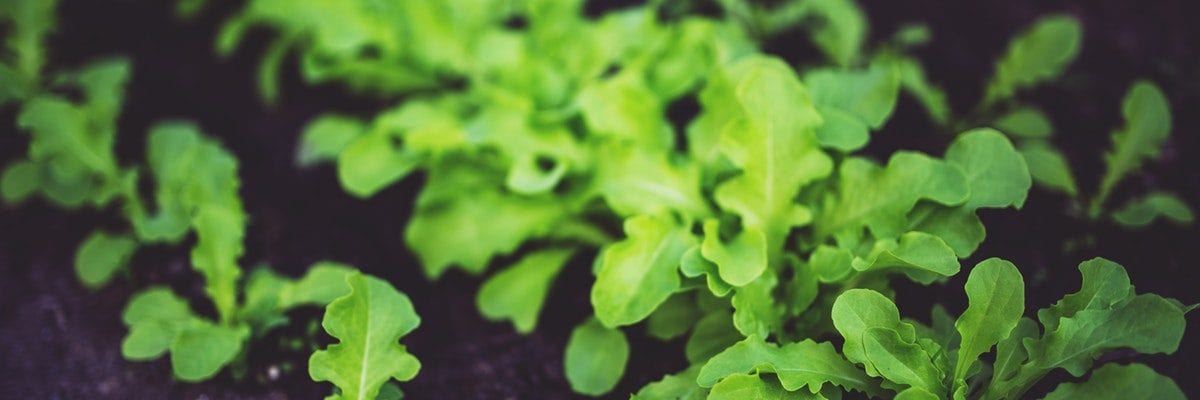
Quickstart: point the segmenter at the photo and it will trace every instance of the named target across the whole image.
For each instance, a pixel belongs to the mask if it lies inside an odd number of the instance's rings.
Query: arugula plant
[[[1064,194],[1074,199],[1077,207],[1091,220],[1107,218],[1121,226],[1134,228],[1146,226],[1160,218],[1179,224],[1190,224],[1195,218],[1184,200],[1171,192],[1156,190],[1134,199],[1115,210],[1108,206],[1109,197],[1118,184],[1148,161],[1157,159],[1171,132],[1171,111],[1166,97],[1155,84],[1143,79],[1133,83],[1122,101],[1121,110],[1126,125],[1112,132],[1112,147],[1104,157],[1106,171],[1093,195],[1082,193],[1067,158],[1052,142],[1054,129],[1050,116],[1035,106],[1023,103],[1016,97],[1020,92],[1057,80],[1078,55],[1082,44],[1082,27],[1075,18],[1067,15],[1050,15],[1039,19],[1011,40],[1006,51],[996,63],[994,75],[988,82],[979,106],[958,125],[988,124],[1005,133],[1015,140],[1027,162],[1035,182],[1044,189]],[[922,100],[932,116],[948,113],[948,107]],[[935,122],[947,124],[949,117],[934,117]],[[913,62],[914,73],[922,75],[919,63]]]
[[[1143,354],[1172,353],[1177,349],[1186,325],[1184,314],[1194,307],[1151,294],[1136,294],[1123,267],[1100,257],[1081,263],[1079,268],[1083,278],[1080,290],[1037,312],[1037,321],[1024,316],[1024,280],[1015,265],[995,257],[975,265],[966,283],[967,309],[955,321],[941,308],[935,309],[931,326],[903,318],[887,295],[870,289],[851,289],[839,295],[833,306],[833,323],[844,340],[840,355],[831,344],[807,340],[778,346],[753,335],[708,360],[699,371],[689,370],[688,382],[679,382],[673,377],[651,385],[634,397],[648,399],[685,398],[685,394],[709,392],[709,399],[727,393],[766,392],[762,398],[840,398],[841,392],[854,391],[871,396],[910,399],[1019,399],[1049,372],[1061,368],[1076,378],[1085,376],[1102,353],[1127,348]],[[1154,398],[1186,398],[1172,380],[1141,364],[1109,363],[1094,371],[1086,382],[1060,384],[1046,398],[1127,398],[1128,393],[1154,393]],[[994,358],[981,358],[995,349]]]
[[[313,379],[335,381],[345,393],[369,393],[372,399],[384,382],[365,378],[356,380],[357,386],[347,385],[337,377],[385,372],[402,380],[412,379],[420,364],[395,342],[419,322],[407,298],[386,283],[363,275],[349,266],[331,262],[315,263],[301,279],[289,279],[262,268],[255,270],[243,287],[239,264],[247,216],[240,201],[236,158],[188,121],[159,122],[150,129],[145,160],[154,184],[153,202],[143,200],[138,190],[140,167],[121,167],[114,153],[118,118],[131,68],[125,59],[98,60],[76,72],[59,73],[43,87],[40,76],[43,59],[42,38],[53,25],[54,2],[19,1],[0,4],[0,17],[14,25],[5,43],[15,60],[0,63],[0,82],[5,83],[0,102],[21,102],[16,125],[32,134],[27,158],[7,166],[0,181],[0,192],[10,205],[37,195],[66,208],[90,207],[107,208],[118,202],[132,232],[125,233],[93,232],[80,247],[75,259],[76,270],[84,286],[97,289],[127,264],[138,245],[161,242],[178,243],[191,231],[196,239],[190,261],[203,278],[205,291],[217,312],[213,319],[193,311],[188,300],[159,285],[144,289],[129,302],[121,317],[130,330],[122,343],[122,355],[129,360],[150,360],[169,352],[175,377],[185,381],[205,380],[245,355],[245,343],[286,322],[285,311],[300,306],[328,306],[326,327],[343,342],[314,355]],[[78,102],[63,93],[73,89],[83,94]],[[397,354],[406,356],[400,368],[392,365]]]
[[[779,60],[759,55],[738,25],[694,16],[664,24],[653,7],[629,8],[594,19],[585,18],[576,2],[556,7],[520,9],[527,25],[518,31],[496,22],[480,30],[487,45],[468,50],[468,88],[416,96],[368,121],[336,114],[319,117],[306,128],[298,160],[303,164],[336,160],[339,179],[349,193],[364,198],[419,170],[427,176],[405,238],[434,279],[452,267],[481,274],[500,257],[520,252],[520,256],[485,282],[477,300],[486,318],[511,320],[520,332],[532,330],[553,280],[575,255],[599,251],[592,264],[597,279],[590,294],[596,317],[576,328],[566,349],[566,375],[576,391],[597,396],[612,389],[624,369],[627,351],[604,351],[607,362],[595,362],[599,348],[628,348],[620,328],[647,320],[653,334],[666,338],[689,333],[688,356],[698,363],[746,335],[804,337],[832,331],[828,311],[837,292],[852,287],[883,287],[892,274],[928,284],[957,273],[960,259],[971,254],[985,235],[975,210],[1021,206],[1031,182],[1024,161],[1004,136],[988,129],[965,133],[941,159],[914,152],[898,152],[884,165],[847,153],[862,148],[890,115],[902,83],[901,65],[881,56],[855,68],[812,68],[801,76]],[[685,95],[697,97],[703,111],[680,133],[667,122],[666,109]],[[308,41],[338,30],[304,31]],[[613,221],[623,221],[623,236],[606,228]],[[336,7],[367,7],[350,1]],[[251,3],[250,12],[270,2]]]

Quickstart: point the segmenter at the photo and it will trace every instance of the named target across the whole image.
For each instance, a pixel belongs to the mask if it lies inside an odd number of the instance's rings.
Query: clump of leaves
[[[1037,322],[1024,315],[1024,286],[1021,274],[1013,264],[993,257],[974,266],[966,284],[968,308],[955,322],[941,309],[935,309],[932,327],[902,318],[889,297],[870,289],[851,289],[839,295],[833,306],[833,323],[845,341],[839,355],[832,345],[809,340],[777,346],[753,335],[708,360],[694,378],[699,387],[671,386],[677,391],[665,392],[672,381],[665,380],[644,389],[645,394],[663,390],[665,395],[638,395],[644,398],[670,398],[685,391],[711,390],[711,394],[773,390],[776,394],[762,398],[839,398],[842,391],[859,391],[875,398],[894,391],[897,399],[1019,399],[1050,371],[1061,368],[1075,377],[1084,377],[1100,355],[1126,347],[1142,354],[1172,353],[1177,349],[1185,328],[1184,313],[1194,308],[1153,294],[1136,294],[1123,267],[1100,257],[1080,264],[1083,281],[1080,290],[1037,312]],[[1114,363],[1098,368],[1086,382],[1061,384],[1047,398],[1072,398],[1088,393],[1090,398],[1124,398],[1127,391],[1140,387],[1157,398],[1186,398],[1170,379],[1141,364],[1118,365]],[[995,347],[994,360],[981,358]]]
[[[415,97],[367,122],[337,114],[318,118],[306,130],[299,158],[302,163],[336,160],[340,180],[349,193],[365,198],[418,169],[427,175],[405,238],[431,278],[455,267],[482,274],[495,258],[520,251],[521,256],[485,282],[477,300],[485,317],[511,320],[522,333],[533,329],[552,281],[580,249],[597,249],[591,298],[596,317],[577,327],[567,348],[566,374],[576,391],[593,395],[607,393],[619,380],[626,359],[620,351],[604,351],[606,362],[596,362],[597,346],[610,350],[628,347],[620,328],[647,320],[652,333],[665,339],[689,333],[688,358],[697,364],[744,336],[805,337],[831,331],[828,311],[835,294],[850,287],[884,287],[892,274],[928,284],[959,272],[959,259],[971,254],[985,235],[975,210],[1021,206],[1030,183],[1024,160],[1003,135],[986,129],[963,134],[941,159],[914,152],[898,152],[884,165],[846,153],[862,148],[890,116],[903,81],[899,64],[882,56],[855,68],[815,68],[800,76],[779,60],[756,54],[736,25],[692,16],[670,24],[657,21],[654,7],[634,7],[587,20],[578,9],[522,10],[528,25],[520,32],[503,32],[506,58],[477,57],[467,90]],[[668,123],[664,112],[673,101],[695,95],[703,110],[679,133]],[[611,221],[623,221],[624,235],[606,230]],[[562,41],[563,32],[578,32],[582,40]],[[543,79],[527,80],[528,71],[544,71]],[[543,87],[549,76],[568,86]]]
[[[988,83],[983,100],[972,117],[967,117],[967,123],[984,122],[990,124],[1016,140],[1036,183],[1043,188],[1071,196],[1088,218],[1095,220],[1105,217],[1122,226],[1143,227],[1160,218],[1181,224],[1190,224],[1195,218],[1183,199],[1167,191],[1155,190],[1129,202],[1115,211],[1108,207],[1109,197],[1122,181],[1148,161],[1157,159],[1171,132],[1171,111],[1166,97],[1155,84],[1144,79],[1134,82],[1123,99],[1121,109],[1126,125],[1112,133],[1112,149],[1105,155],[1106,173],[1099,181],[1094,195],[1083,194],[1067,159],[1052,142],[1054,130],[1052,119],[1036,106],[1019,102],[1016,97],[1020,91],[1048,83],[1059,78],[1078,55],[1082,44],[1082,26],[1073,16],[1051,15],[1039,19],[1012,39],[1005,54],[997,61],[994,74]]]

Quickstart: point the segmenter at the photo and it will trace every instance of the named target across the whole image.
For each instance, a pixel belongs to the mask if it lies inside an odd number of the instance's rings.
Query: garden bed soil
[[[285,274],[298,276],[313,262],[327,258],[345,262],[388,280],[411,296],[423,320],[420,328],[403,340],[424,365],[419,376],[402,387],[411,399],[574,398],[561,372],[562,351],[572,327],[589,315],[590,272],[585,254],[556,281],[535,333],[518,335],[505,323],[486,321],[477,313],[473,298],[481,280],[455,271],[435,283],[427,280],[401,238],[421,177],[411,177],[367,200],[354,199],[340,189],[332,166],[298,170],[293,161],[300,127],[320,112],[335,110],[365,116],[395,103],[346,95],[336,87],[305,87],[289,63],[279,105],[264,107],[254,90],[256,65],[270,32],[253,31],[250,42],[229,60],[218,60],[212,51],[216,28],[238,5],[228,2],[214,4],[198,20],[177,21],[168,2],[143,0],[95,1],[63,0],[59,29],[50,39],[51,70],[77,67],[99,56],[126,55],[133,59],[134,73],[119,125],[118,154],[127,165],[142,161],[147,126],[166,118],[195,119],[206,133],[220,139],[241,161],[242,195],[251,218],[242,265],[264,263]],[[291,313],[294,324],[252,344],[245,379],[235,380],[227,372],[210,381],[192,384],[173,381],[168,361],[128,363],[120,357],[121,311],[133,292],[152,284],[169,284],[194,299],[202,299],[199,277],[188,265],[188,244],[142,249],[132,261],[131,272],[103,289],[89,292],[77,282],[72,268],[75,248],[94,227],[122,227],[115,210],[68,211],[37,202],[0,208],[0,398],[75,399],[316,399],[330,392],[329,384],[312,383],[305,372],[312,326],[321,316],[319,308]],[[884,38],[905,22],[924,22],[932,27],[934,42],[915,53],[926,63],[931,79],[945,88],[958,114],[971,109],[1009,37],[1040,15],[1061,10],[1080,17],[1086,30],[1083,52],[1061,82],[1023,94],[1022,98],[1045,109],[1058,127],[1055,142],[1065,150],[1085,192],[1091,192],[1103,170],[1101,158],[1110,132],[1121,124],[1120,101],[1133,79],[1146,76],[1161,85],[1173,106],[1175,130],[1161,160],[1123,184],[1113,199],[1119,202],[1151,188],[1171,188],[1195,206],[1200,200],[1200,45],[1200,28],[1189,0],[1151,2],[998,0],[972,2],[912,0],[900,2],[866,2],[874,41]],[[1023,211],[983,210],[989,238],[964,267],[994,255],[1014,261],[1026,276],[1028,307],[1041,308],[1079,287],[1078,262],[1101,255],[1126,265],[1139,291],[1199,302],[1194,252],[1200,243],[1200,228],[1159,225],[1141,232],[1082,220],[1066,198],[1034,189]],[[875,135],[867,152],[879,159],[900,148],[941,154],[950,137],[936,130],[913,100],[904,96],[888,126]],[[629,330],[633,352],[623,380],[610,397],[623,399],[643,385],[684,367],[681,339],[663,344],[634,329]],[[1191,397],[1200,397],[1200,370],[1192,360],[1200,359],[1200,320],[1192,312],[1187,336],[1175,356],[1136,357],[1122,351],[1104,358],[1125,362],[1141,359],[1177,381]],[[900,309],[921,320],[934,302],[945,304],[953,313],[965,309],[964,273],[943,285],[898,284]],[[0,114],[0,164],[12,161],[27,149],[28,136],[13,129],[13,109]],[[802,32],[788,32],[766,48],[793,61],[817,59]],[[1050,380],[1068,379],[1060,370]]]

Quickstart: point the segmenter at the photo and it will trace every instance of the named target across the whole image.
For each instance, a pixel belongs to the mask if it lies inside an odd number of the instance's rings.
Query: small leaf
[[[28,161],[18,161],[8,166],[4,171],[2,177],[0,177],[0,193],[6,203],[11,204],[19,203],[37,191],[39,187],[39,169],[36,163]]]
[[[1100,184],[1100,188],[1088,212],[1094,217],[1098,217],[1108,197],[1119,182],[1142,165],[1145,160],[1157,158],[1161,148],[1168,138],[1172,125],[1170,108],[1166,97],[1156,85],[1147,81],[1136,81],[1122,101],[1122,114],[1125,120],[1125,127],[1112,133],[1113,148],[1105,154],[1106,172]]]
[[[994,75],[987,87],[984,103],[989,104],[1012,97],[1017,90],[1031,87],[1046,81],[1057,78],[1077,56],[1082,38],[1082,29],[1080,23],[1073,17],[1065,15],[1050,15],[1035,21],[1033,25],[1011,40],[1006,53],[996,64]]]
[[[1143,227],[1152,224],[1155,220],[1161,218],[1182,225],[1191,224],[1194,220],[1194,215],[1192,211],[1182,199],[1170,193],[1162,192],[1152,192],[1144,197],[1132,200],[1123,207],[1112,214],[1113,220],[1121,225],[1129,227]]]
[[[994,124],[994,127],[1002,132],[1012,136],[1022,138],[1045,139],[1049,138],[1053,132],[1053,127],[1047,116],[1039,109],[1032,107],[1022,107],[1009,112],[998,118]]]
[[[419,157],[405,152],[401,149],[394,148],[391,138],[384,133],[373,133],[357,137],[345,144],[337,159],[338,177],[344,189],[351,194],[360,198],[370,197],[387,186],[405,177],[419,165]]]
[[[591,396],[600,396],[612,390],[623,374],[629,355],[629,345],[623,333],[619,330],[606,328],[593,318],[575,327],[568,341],[564,361],[565,374],[571,387],[575,392]]]
[[[547,249],[528,254],[514,264],[495,274],[485,282],[478,292],[476,303],[481,313],[489,320],[497,320],[506,319],[511,320],[517,331],[521,333],[529,333],[535,326],[551,283],[574,253],[574,249]]]
[[[356,273],[345,277],[351,292],[327,305],[322,325],[325,330],[340,342],[313,353],[308,362],[309,375],[315,381],[328,381],[339,387],[341,399],[374,399],[383,384],[391,379],[406,381],[412,379],[420,369],[420,363],[397,340],[419,326],[420,320],[407,296],[393,288],[390,284],[376,278]]]
[[[363,122],[351,117],[334,114],[328,114],[319,116],[307,124],[303,130],[296,158],[297,164],[302,167],[313,165],[317,163],[336,160],[341,152],[356,138],[366,132],[367,128]]]
[[[756,228],[749,228],[737,234],[732,240],[722,241],[719,220],[712,219],[705,222],[703,227],[704,237],[700,250],[703,257],[717,265],[720,277],[722,281],[734,286],[743,286],[755,280],[766,270],[768,265],[766,237],[762,231]]]
[[[1077,184],[1070,166],[1064,156],[1055,148],[1049,145],[1042,145],[1032,144],[1022,146],[1021,153],[1025,159],[1031,175],[1036,183],[1048,189],[1061,192],[1073,197],[1078,193]]]
[[[94,231],[85,240],[76,253],[75,262],[76,272],[81,281],[86,287],[94,289],[105,285],[111,278],[113,273],[127,265],[138,245],[136,241],[124,235],[111,235],[101,231]]]

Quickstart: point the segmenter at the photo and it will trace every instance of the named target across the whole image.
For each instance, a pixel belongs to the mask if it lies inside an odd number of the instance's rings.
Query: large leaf
[[[605,248],[600,256],[601,265],[591,292],[591,299],[597,319],[607,327],[623,326],[641,321],[680,287],[679,267],[682,256],[696,242],[692,235],[669,218],[644,216],[628,218],[624,227],[629,238]]]
[[[954,324],[961,338],[953,378],[953,387],[957,390],[965,386],[969,371],[980,355],[988,352],[996,344],[1009,336],[1020,320],[1024,310],[1024,284],[1021,274],[1012,263],[998,258],[991,258],[977,264],[968,277],[965,288],[968,298],[968,307]]]
[[[820,149],[816,139],[816,129],[822,122],[806,90],[793,71],[779,59],[751,58],[740,62],[749,65],[748,70],[737,85],[736,94],[743,115],[725,126],[719,141],[721,152],[741,170],[740,174],[720,184],[715,191],[715,199],[725,209],[741,216],[744,229],[760,229],[766,235],[769,255],[776,253],[792,226],[806,222],[807,213],[793,200],[803,185],[830,174],[832,162]]]
[[[1045,400],[1093,399],[1101,400],[1108,399],[1132,399],[1136,398],[1147,399],[1182,400],[1188,398],[1171,378],[1159,374],[1146,365],[1138,364],[1121,365],[1112,363],[1095,370],[1087,381],[1079,383],[1062,383],[1046,396]]]
[[[845,359],[828,343],[819,343],[809,340],[778,346],[766,342],[760,337],[752,336],[724,350],[707,361],[698,376],[697,381],[701,386],[710,387],[722,379],[731,375],[749,373],[775,373],[785,390],[795,391],[806,387],[812,393],[819,393],[825,384],[836,385],[846,390],[854,390],[868,393],[876,389],[871,378]]]

